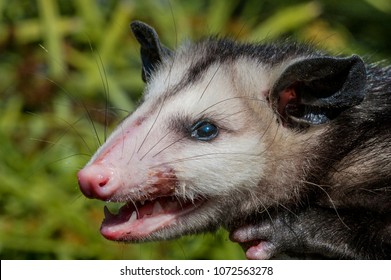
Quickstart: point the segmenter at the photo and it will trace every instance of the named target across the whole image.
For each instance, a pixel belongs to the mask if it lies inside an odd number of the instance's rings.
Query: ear
[[[354,55],[348,58],[328,57],[317,57],[307,58],[295,62],[287,67],[279,77],[271,90],[269,98],[273,108],[281,117],[282,122],[287,126],[298,126],[319,125],[330,121],[335,118],[345,110],[359,104],[365,97],[366,71],[365,65],[360,57]]]
[[[159,38],[156,32],[153,28],[146,24],[142,22],[138,21],[133,21],[130,26],[133,33],[137,40],[141,46],[140,52],[142,61],[142,78],[144,82],[148,82],[153,72],[158,64],[162,61],[164,57],[171,56],[173,52],[161,44]]]

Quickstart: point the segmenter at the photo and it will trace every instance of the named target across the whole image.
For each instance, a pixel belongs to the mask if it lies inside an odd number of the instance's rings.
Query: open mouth
[[[188,213],[193,211],[201,205],[205,200],[203,199],[185,200],[172,196],[168,196],[164,197],[159,197],[155,199],[142,202],[128,202],[120,208],[117,214],[111,213],[105,205],[104,211],[105,217],[102,223],[101,230],[101,234],[106,238],[110,240],[121,241],[140,241],[148,238],[151,234],[164,228],[175,225],[180,217]]]

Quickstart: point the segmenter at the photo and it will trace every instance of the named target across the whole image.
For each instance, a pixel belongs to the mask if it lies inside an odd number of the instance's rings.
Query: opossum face
[[[106,216],[101,231],[106,238],[118,240],[133,240],[182,235],[184,230],[193,232],[212,224],[220,225],[225,211],[223,205],[232,199],[233,193],[245,192],[255,188],[263,172],[265,146],[260,139],[257,128],[247,125],[256,122],[245,103],[249,103],[249,97],[237,95],[234,81],[238,74],[228,66],[217,64],[210,68],[196,85],[184,88],[173,94],[177,75],[182,75],[173,70],[170,74],[163,70],[150,83],[143,103],[133,114],[123,121],[86,167],[79,174],[79,180],[83,193],[87,196],[108,201],[125,202],[118,215],[114,215],[105,210]],[[257,125],[266,129],[272,120],[273,114],[271,110],[265,114],[265,122]],[[258,100],[259,106],[265,106],[265,102]]]
[[[260,208],[293,199],[299,192],[295,185],[304,161],[293,156],[305,152],[310,138],[315,139],[321,129],[307,128],[308,124],[325,122],[334,115],[329,110],[319,110],[323,103],[330,102],[329,89],[322,88],[327,94],[317,98],[316,110],[312,108],[313,99],[307,97],[313,85],[303,83],[297,86],[297,79],[292,78],[303,63],[296,63],[297,57],[274,65],[251,56],[210,55],[209,42],[184,48],[173,54],[161,46],[153,29],[141,23],[136,23],[132,29],[142,46],[143,70],[143,79],[148,82],[143,102],[137,110],[123,121],[78,175],[81,190],[88,197],[107,201],[124,203],[117,214],[112,214],[106,207],[101,232],[107,239],[125,241],[140,241],[172,238],[186,234],[212,230],[222,225],[228,226],[232,221]],[[295,123],[306,128],[307,133],[299,133],[290,127]],[[350,73],[347,65],[357,65],[350,60],[343,60],[343,72]],[[328,60],[317,59],[313,64],[319,61],[326,67],[332,63]],[[299,105],[298,99],[310,99],[309,105]],[[346,84],[344,80],[333,84],[343,89]],[[306,94],[299,97],[298,89]],[[222,48],[225,42],[220,42]]]

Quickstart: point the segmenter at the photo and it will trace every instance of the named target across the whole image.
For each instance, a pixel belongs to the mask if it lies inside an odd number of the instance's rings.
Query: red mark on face
[[[139,127],[146,119],[146,117],[139,117],[139,118],[135,120],[134,126],[137,127]]]
[[[165,171],[158,170],[160,171],[150,171],[148,175],[150,179],[150,181],[143,191],[144,191],[150,195],[157,196],[164,196],[173,194],[175,190],[175,188],[177,184],[177,178],[173,169],[169,169]]]

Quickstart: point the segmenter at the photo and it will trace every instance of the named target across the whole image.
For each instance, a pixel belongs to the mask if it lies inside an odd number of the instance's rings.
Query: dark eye
[[[218,134],[218,127],[209,121],[207,120],[201,120],[193,125],[191,129],[191,137],[197,140],[205,141],[209,141],[215,138]]]

